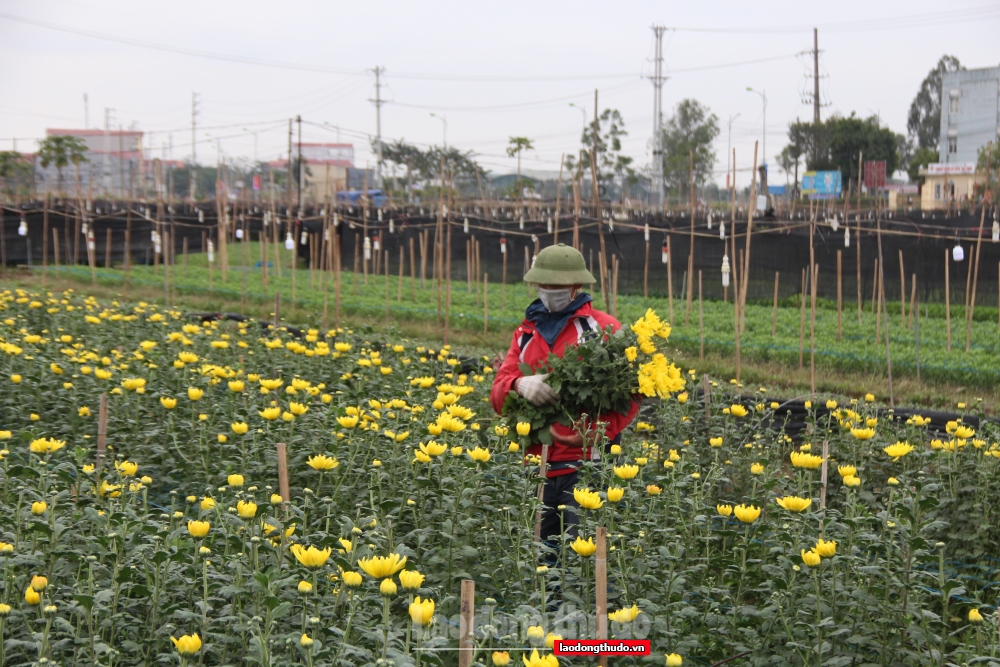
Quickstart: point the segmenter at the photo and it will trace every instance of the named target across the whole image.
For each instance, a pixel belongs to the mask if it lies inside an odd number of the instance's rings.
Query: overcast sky
[[[383,140],[402,138],[421,145],[441,144],[447,118],[447,144],[479,154],[481,163],[493,172],[509,172],[515,163],[503,154],[509,136],[528,136],[536,145],[523,159],[524,168],[558,170],[560,154],[578,149],[583,117],[570,101],[592,113],[594,89],[600,89],[599,107],[619,109],[629,131],[623,147],[639,166],[649,165],[653,99],[652,86],[653,24],[665,25],[663,104],[666,117],[682,98],[697,98],[718,116],[722,132],[717,142],[719,182],[724,182],[729,116],[738,166],[747,171],[763,127],[763,101],[748,86],[767,94],[766,152],[769,160],[784,146],[788,122],[812,118],[812,108],[802,101],[810,87],[812,27],[819,27],[822,114],[876,114],[895,132],[906,133],[906,112],[923,78],[943,54],[953,54],[968,68],[1000,65],[1000,4],[971,1],[841,2],[832,3],[716,1],[698,2],[371,2],[175,0],[169,4],[113,0],[0,0],[0,149],[32,150],[47,128],[82,128],[85,121],[84,94],[89,98],[89,127],[103,127],[107,107],[113,124],[142,129],[154,157],[185,158],[191,156],[191,92],[199,93],[197,161],[214,165],[220,145],[224,156],[269,159],[287,154],[287,118],[301,114],[304,142],[337,142],[354,143],[357,167],[373,161],[368,142],[376,129],[374,67],[383,67]],[[772,182],[785,180],[772,168]]]

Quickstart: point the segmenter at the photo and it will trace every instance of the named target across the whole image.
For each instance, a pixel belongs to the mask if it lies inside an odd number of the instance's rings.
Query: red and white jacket
[[[594,309],[589,301],[582,306],[571,316],[551,347],[530,321],[526,320],[514,331],[511,346],[496,375],[491,392],[491,403],[497,414],[501,413],[506,398],[517,380],[523,376],[518,365],[522,363],[528,364],[532,369],[538,369],[548,357],[550,352],[561,358],[566,354],[568,346],[574,346],[588,331],[603,330],[610,324],[615,332],[622,326],[616,319],[605,313]],[[635,398],[627,414],[612,412],[601,414],[599,421],[606,423],[605,435],[609,440],[617,437],[637,415],[640,405],[639,399]],[[591,459],[593,453],[590,447],[574,447],[554,441],[550,447],[548,461],[553,464]],[[558,466],[548,471],[547,476],[552,477],[574,472],[575,466]],[[557,424],[554,430],[561,435],[570,436],[576,434],[573,429]],[[529,447],[528,454],[541,455],[541,445],[536,443]]]

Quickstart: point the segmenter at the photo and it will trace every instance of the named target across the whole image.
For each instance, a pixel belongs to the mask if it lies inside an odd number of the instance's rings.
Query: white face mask
[[[550,313],[562,312],[572,301],[573,288],[548,289],[539,287],[537,290],[539,297],[542,303]]]

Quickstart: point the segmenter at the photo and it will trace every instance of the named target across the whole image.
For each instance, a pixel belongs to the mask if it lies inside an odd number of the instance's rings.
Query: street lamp
[[[569,106],[576,108],[581,111],[583,119],[583,125],[584,131],[586,131],[587,121],[587,113],[585,105],[578,105],[570,101]]]
[[[730,170],[731,168],[730,164],[731,156],[731,129],[733,121],[742,114],[738,113],[729,117],[728,126],[727,155],[727,180],[729,177]],[[733,185],[735,188],[735,181]]]
[[[766,165],[766,111],[767,103],[766,92],[762,91],[757,91],[748,86],[746,90],[757,94],[762,98],[763,104],[763,126],[762,130],[763,142],[762,151],[763,155],[762,164]]]
[[[444,142],[444,148],[447,152],[447,121],[445,115],[438,115],[431,111],[430,116],[435,117],[439,119],[443,122]]]

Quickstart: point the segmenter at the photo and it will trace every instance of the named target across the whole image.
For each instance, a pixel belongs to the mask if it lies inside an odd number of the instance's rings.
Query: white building
[[[991,141],[996,142],[1000,133],[1000,67],[944,72],[942,82],[941,117],[939,149],[941,163],[976,163],[979,150]]]

